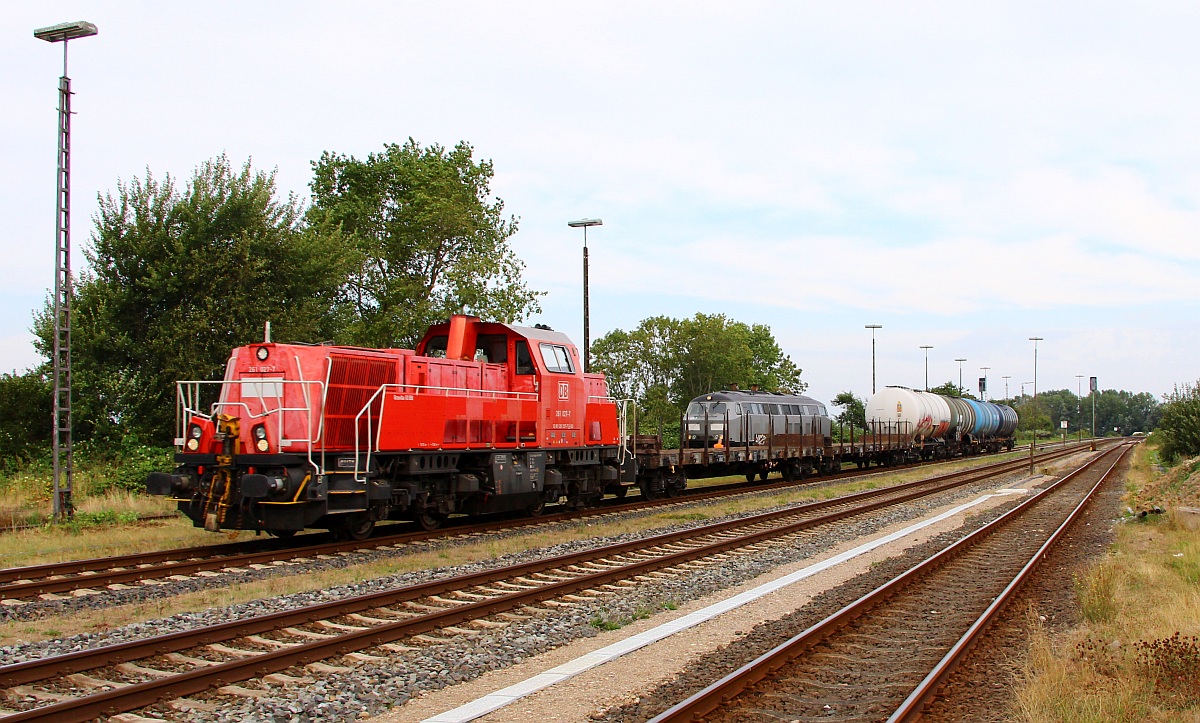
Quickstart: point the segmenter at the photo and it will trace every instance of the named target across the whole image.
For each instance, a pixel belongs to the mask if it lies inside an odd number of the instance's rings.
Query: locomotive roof
[[[565,333],[546,328],[527,327],[508,324],[499,324],[524,337],[535,340],[552,342],[569,345],[573,346],[573,342]]]
[[[736,402],[745,401],[773,403],[796,402],[810,404],[823,404],[817,400],[806,395],[775,392],[744,390],[721,390],[698,396],[691,402],[720,401],[732,401]]]
[[[520,336],[531,340],[552,342],[571,346],[575,346],[570,338],[564,333],[547,328],[528,327],[497,322],[483,321],[476,321],[477,333],[485,334],[496,333],[501,329],[506,329]],[[428,329],[423,340],[435,335],[448,333],[449,327],[449,321],[431,325]]]

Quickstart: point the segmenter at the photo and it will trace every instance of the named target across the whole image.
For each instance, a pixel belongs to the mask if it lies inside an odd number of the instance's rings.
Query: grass
[[[1025,721],[1159,721],[1200,720],[1200,616],[1200,533],[1181,528],[1169,516],[1150,516],[1145,519],[1129,515],[1107,557],[1075,582],[1083,623],[1065,635],[1052,637],[1036,618],[1031,618],[1032,643],[1017,694],[1018,714]],[[1152,450],[1143,445],[1136,451],[1127,480],[1131,488],[1125,498],[1131,509],[1198,501],[1180,492],[1195,487],[1196,471],[1156,471]]]
[[[168,470],[172,467],[171,450],[128,443],[103,448],[90,443],[81,443],[74,454],[73,499],[77,512],[85,513],[79,524],[94,523],[99,519],[88,515],[155,515],[172,511],[174,506],[160,498],[152,498],[141,493],[147,472],[158,470]],[[0,527],[12,527],[50,523],[53,494],[53,469],[49,451],[36,458],[18,460],[0,459]]]

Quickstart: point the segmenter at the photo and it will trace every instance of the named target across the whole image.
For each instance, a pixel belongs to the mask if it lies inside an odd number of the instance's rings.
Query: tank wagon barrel
[[[923,458],[994,452],[1015,447],[1013,437],[1017,424],[1017,413],[1010,407],[989,402],[940,395],[891,385],[876,394],[867,402],[866,411],[869,423],[905,422],[914,430],[912,441]]]

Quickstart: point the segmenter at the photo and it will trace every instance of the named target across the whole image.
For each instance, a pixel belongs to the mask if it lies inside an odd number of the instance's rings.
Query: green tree
[[[537,293],[529,290],[520,277],[524,266],[507,243],[517,228],[517,218],[503,216],[504,202],[491,198],[492,162],[474,160],[471,146],[462,141],[450,151],[436,144],[423,149],[411,138],[402,146],[391,144],[363,160],[326,151],[313,165],[312,204],[307,213],[308,223],[325,235],[342,236],[357,253],[354,267],[343,290],[354,314],[343,336],[349,343],[384,347],[414,344],[429,325],[456,313],[473,313],[491,320],[514,322],[538,311]]]
[[[271,320],[276,339],[314,341],[331,338],[339,327],[339,289],[345,276],[347,256],[337,238],[304,231],[297,199],[277,200],[274,174],[252,171],[249,161],[238,171],[222,156],[202,164],[182,190],[169,175],[160,182],[148,170],[145,178],[118,184],[116,194],[101,195],[90,249],[86,251],[91,270],[78,279],[73,310],[73,374],[76,428],[81,436],[123,437],[130,434],[160,444],[169,438],[174,421],[175,380],[219,378],[231,349],[261,338],[264,321]],[[52,334],[49,309],[35,320],[43,354],[48,356]]]
[[[842,391],[831,400],[831,406],[841,407],[842,411],[834,418],[836,422],[847,427],[852,426],[862,429],[867,427],[865,411],[866,400],[858,397],[849,391]]]
[[[799,393],[808,387],[800,379],[801,370],[783,353],[767,325],[750,325],[730,319],[722,314],[710,315],[698,313],[693,317],[680,322],[669,356],[675,373],[671,388],[674,398],[682,403],[707,392],[736,384],[742,387],[757,386],[766,391],[789,391]]]
[[[960,389],[956,382],[949,381],[945,383],[930,389],[930,393],[946,396],[976,400],[976,396],[970,393]]]
[[[592,343],[592,367],[607,374],[612,394],[638,400],[640,418],[648,423],[642,427],[648,432],[676,420],[689,401],[699,395],[736,384],[745,389],[755,384],[764,390],[802,392],[807,386],[800,380],[801,370],[781,351],[768,326],[744,324],[720,315],[697,314],[689,319],[677,319],[661,316],[645,319],[633,331],[615,330]]]
[[[35,456],[39,451],[48,447],[52,429],[52,412],[53,390],[45,366],[19,375],[15,373],[0,374],[0,468],[4,468],[5,463]]]
[[[1176,386],[1172,393],[1165,395],[1159,428],[1162,439],[1162,453],[1164,458],[1170,462],[1174,462],[1180,458],[1200,455],[1200,381],[1195,385]]]

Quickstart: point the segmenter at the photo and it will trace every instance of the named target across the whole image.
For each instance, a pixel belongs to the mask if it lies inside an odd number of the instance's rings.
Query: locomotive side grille
[[[325,417],[327,447],[349,449],[355,446],[355,418],[375,392],[384,384],[393,384],[397,382],[397,363],[391,360],[331,354],[329,380],[326,394]],[[361,443],[369,443],[367,419],[365,414],[360,420],[359,439]],[[382,397],[377,397],[372,403],[371,416],[378,421]]]

